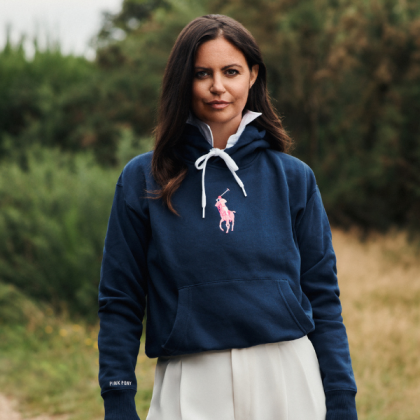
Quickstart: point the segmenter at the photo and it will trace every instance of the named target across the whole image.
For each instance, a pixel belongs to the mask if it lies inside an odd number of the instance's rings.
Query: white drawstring
[[[221,149],[217,148],[212,148],[208,153],[202,156],[195,161],[195,167],[199,170],[203,169],[202,180],[202,197],[203,219],[205,216],[206,198],[204,182],[205,172],[206,167],[208,159],[213,156],[218,156],[222,158],[225,162],[227,166],[230,170],[239,185],[242,189],[245,196],[247,196],[246,191],[245,193],[244,185],[236,173],[235,173],[239,168],[235,162],[230,155],[225,152]]]

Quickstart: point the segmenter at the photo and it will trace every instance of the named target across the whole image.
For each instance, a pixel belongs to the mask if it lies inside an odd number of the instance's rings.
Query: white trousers
[[[207,351],[188,355],[159,357],[156,365],[154,385],[150,408],[146,420],[325,420],[326,416],[325,394],[322,383],[318,359],[309,338],[305,336],[296,340],[264,344],[241,349]]]

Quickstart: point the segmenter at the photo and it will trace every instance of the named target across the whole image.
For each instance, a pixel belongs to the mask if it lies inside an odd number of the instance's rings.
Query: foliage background
[[[80,57],[64,56],[57,50],[39,51],[30,63],[19,46],[7,45],[0,55],[0,157],[10,156],[11,149],[24,149],[35,142],[71,151],[93,150],[102,165],[115,166],[121,127],[129,127],[135,136],[148,137],[155,123],[156,102],[167,57],[175,39],[184,25],[196,16],[211,12],[227,14],[241,21],[253,33],[261,47],[269,72],[269,90],[286,127],[296,143],[294,154],[309,164],[315,171],[331,222],[344,227],[356,224],[366,231],[373,228],[385,232],[392,224],[419,231],[420,191],[419,158],[420,110],[420,5],[417,0],[285,0],[281,1],[211,0],[124,0],[120,14],[105,14],[103,26],[93,43],[97,51],[96,62],[90,62]]]

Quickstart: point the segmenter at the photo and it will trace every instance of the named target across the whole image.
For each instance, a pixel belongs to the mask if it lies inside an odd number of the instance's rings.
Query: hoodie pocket
[[[231,348],[242,348],[265,343],[297,339],[314,329],[314,323],[306,314],[293,292],[287,280],[259,279],[236,279],[199,284],[179,289],[176,317],[171,331],[162,347],[166,353],[171,355],[192,353],[201,351]]]

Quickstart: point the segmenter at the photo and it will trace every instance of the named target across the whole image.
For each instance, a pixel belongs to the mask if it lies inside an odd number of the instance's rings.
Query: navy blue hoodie
[[[154,358],[163,355],[179,355],[211,350],[238,348],[295,339],[308,335],[314,347],[319,361],[327,406],[327,420],[357,420],[355,403],[356,387],[339,297],[336,264],[330,227],[313,171],[301,160],[271,148],[264,131],[260,131],[252,124],[248,125],[235,145],[207,158],[204,179],[197,160],[213,150],[197,127],[187,124],[181,140],[174,153],[188,165],[188,174],[172,197],[172,203],[180,216],[174,215],[160,199],[147,199],[147,191],[159,189],[150,172],[153,151],[137,156],[126,165],[118,180],[106,235],[99,290],[99,306],[100,330],[98,340],[100,356],[99,380],[105,405],[105,420],[138,420],[133,399],[137,389],[135,370],[144,316],[147,310],[145,349],[147,357]]]

